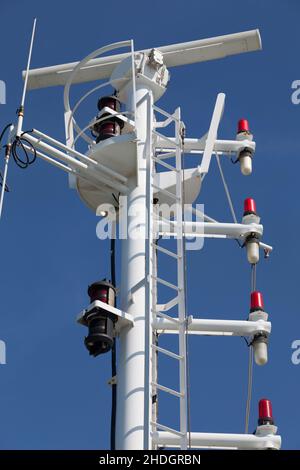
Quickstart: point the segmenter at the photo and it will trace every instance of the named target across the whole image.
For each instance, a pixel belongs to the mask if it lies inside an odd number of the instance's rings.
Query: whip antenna
[[[23,123],[24,113],[24,106],[27,88],[29,70],[31,61],[34,39],[37,19],[35,17],[33,24],[29,51],[26,71],[21,102],[20,106],[17,111],[18,115],[17,129],[15,137],[13,135],[14,126],[9,124],[4,130],[1,135],[0,144],[5,131],[9,128],[9,135],[7,145],[6,144],[5,160],[3,176],[1,174],[1,181],[0,204],[0,219],[1,219],[3,208],[4,198],[5,192],[9,190],[6,183],[7,179],[8,167],[11,152],[15,153],[14,146],[21,141],[20,137],[21,137]],[[24,168],[30,163],[27,156]],[[18,158],[14,157],[17,163],[18,165]]]
[[[27,88],[28,78],[31,60],[35,34],[36,26],[37,19],[35,17],[33,24],[29,51],[27,64],[24,83],[22,97],[20,106],[18,110],[18,119],[16,137],[20,137],[22,129],[24,114],[24,107]]]

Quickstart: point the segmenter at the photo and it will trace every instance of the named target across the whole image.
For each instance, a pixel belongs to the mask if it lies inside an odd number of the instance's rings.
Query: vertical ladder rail
[[[184,212],[182,161],[181,132],[181,121],[180,108],[177,108],[175,112],[176,122],[175,120],[176,143],[176,194],[177,198],[176,210],[177,232],[177,280],[179,289],[178,294],[178,316],[180,321],[179,330],[179,355],[185,358],[179,364],[180,394],[180,431],[183,437],[181,439],[181,449],[187,449],[187,381],[186,358],[186,327],[185,274],[184,240],[183,227],[183,216]]]
[[[149,231],[152,246],[151,257],[151,266],[152,276],[150,293],[153,307],[153,313],[154,317],[160,314],[158,310],[159,305],[157,295],[157,282],[176,289],[178,294],[175,306],[177,305],[178,317],[173,320],[179,322],[178,337],[178,354],[171,353],[168,355],[178,361],[179,373],[179,391],[175,392],[179,402],[179,422],[180,430],[176,431],[180,437],[180,446],[182,450],[187,449],[187,380],[186,347],[186,325],[185,272],[184,245],[183,224],[184,205],[183,183],[182,160],[181,119],[180,110],[178,107],[173,114],[163,113],[167,118],[168,124],[175,123],[175,134],[176,150],[171,155],[166,154],[166,158],[171,157],[175,158],[175,166],[166,165],[163,160],[164,154],[159,158],[155,157],[155,152],[153,151],[151,179],[152,188],[154,188],[155,163],[160,164],[160,159],[162,160],[162,166],[166,166],[170,171],[174,171],[176,184],[175,189],[176,209],[175,213],[176,227],[176,254],[166,249],[161,249],[157,247],[155,238],[156,236],[155,231]],[[157,251],[161,251],[166,255],[176,260],[177,266],[177,286],[173,285],[166,280],[158,279]],[[153,335],[152,350],[153,348],[152,359],[152,396],[156,397],[158,389],[170,394],[168,387],[158,384],[158,359],[157,354],[160,350],[155,343],[155,336]],[[153,432],[164,425],[158,423],[158,414],[157,403],[153,403],[152,408],[152,430]],[[157,212],[154,204],[152,216],[157,218]],[[156,111],[161,112],[160,108],[154,107]],[[155,138],[156,133],[155,130],[153,133]],[[167,354],[166,350],[163,351]]]

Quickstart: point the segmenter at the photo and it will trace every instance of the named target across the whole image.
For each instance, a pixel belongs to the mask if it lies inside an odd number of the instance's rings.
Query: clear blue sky
[[[300,78],[297,50],[300,39],[299,24],[300,5],[296,0],[234,1],[126,1],[102,2],[91,0],[86,3],[53,0],[49,2],[1,0],[1,58],[0,79],[7,82],[7,105],[0,105],[0,127],[14,119],[21,92],[21,71],[25,66],[32,18],[39,17],[32,66],[39,67],[77,60],[99,47],[112,42],[133,38],[137,49],[192,40],[260,27],[264,51],[173,70],[168,91],[158,104],[171,111],[180,104],[188,136],[199,137],[206,131],[217,93],[222,91],[228,95],[219,137],[230,139],[235,137],[237,119],[248,117],[257,145],[253,176],[246,178],[241,175],[238,167],[224,160],[224,170],[230,184],[237,213],[241,216],[244,197],[255,197],[265,230],[265,242],[275,245],[274,253],[268,261],[262,260],[258,267],[258,288],[264,293],[265,305],[273,324],[268,363],[264,368],[255,367],[251,430],[256,426],[258,399],[265,396],[272,400],[275,418],[286,449],[300,449],[298,425],[300,419],[299,396],[300,367],[291,363],[291,342],[300,338],[299,295],[299,235],[300,106],[293,105],[290,98],[292,81]],[[7,342],[7,365],[0,365],[0,449],[96,449],[109,447],[110,391],[107,382],[110,377],[110,355],[90,359],[83,345],[84,329],[76,324],[75,316],[87,303],[86,287],[89,283],[108,274],[108,245],[96,239],[96,216],[83,205],[74,191],[68,190],[67,175],[40,161],[24,172],[12,164],[9,171],[11,193],[7,195],[0,231],[1,277],[0,339]],[[192,425],[194,431],[243,432],[246,389],[248,350],[241,338],[192,338],[190,342]],[[188,313],[201,317],[245,319],[249,309],[250,269],[244,253],[234,242],[213,240],[206,242],[204,250],[188,254]],[[61,140],[64,136],[62,87],[28,93],[25,128],[36,127]],[[205,203],[207,213],[220,220],[231,221],[217,169],[215,164],[205,182],[198,202]],[[175,426],[173,399],[164,405],[161,421]],[[171,386],[172,378],[170,373],[166,379]]]

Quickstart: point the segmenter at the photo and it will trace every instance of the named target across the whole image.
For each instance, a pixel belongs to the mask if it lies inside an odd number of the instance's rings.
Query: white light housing
[[[268,339],[263,336],[262,337],[258,337],[254,339],[253,346],[255,363],[260,366],[262,366],[266,364],[268,360],[268,351],[267,340]]]
[[[259,259],[259,242],[258,240],[254,238],[250,238],[246,243],[247,257],[248,261],[250,264],[254,264],[258,263]]]
[[[242,152],[239,158],[240,166],[242,174],[246,176],[250,175],[252,172],[252,158],[249,153],[245,152]]]

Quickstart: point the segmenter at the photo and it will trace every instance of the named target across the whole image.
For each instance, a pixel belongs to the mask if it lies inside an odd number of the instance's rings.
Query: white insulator
[[[263,336],[262,339],[256,339],[253,344],[254,351],[254,355],[255,363],[260,366],[264,365],[267,363],[268,359],[268,348],[266,340]]]
[[[252,160],[251,156],[247,155],[243,155],[245,156],[240,156],[239,160],[240,162],[240,166],[242,174],[246,176],[250,175],[252,172]]]
[[[259,259],[259,245],[258,240],[254,239],[249,239],[246,244],[247,256],[248,261],[250,264],[254,264],[258,263]]]

